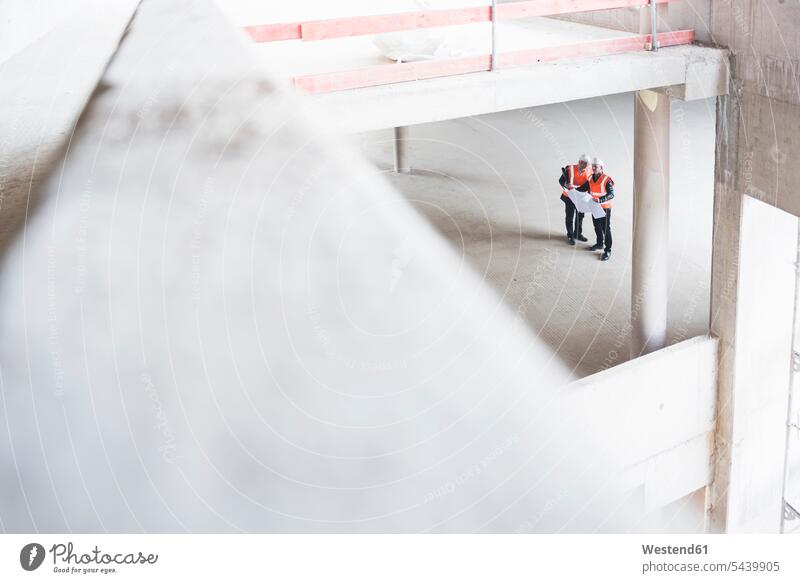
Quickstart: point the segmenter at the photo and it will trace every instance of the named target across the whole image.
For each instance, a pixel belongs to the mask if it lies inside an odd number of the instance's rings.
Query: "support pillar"
[[[780,533],[782,521],[786,451],[787,414],[792,378],[792,351],[795,306],[798,217],[717,182],[716,224],[712,289],[712,333],[719,337],[718,391],[714,448],[714,475],[708,498],[708,528],[713,533]]]
[[[634,171],[633,194],[634,199],[632,261],[631,316],[632,335],[631,354],[634,358],[664,347],[666,343],[667,331],[668,278],[669,158],[670,101],[668,96],[650,91],[638,91],[635,98],[634,143]]]
[[[410,137],[408,126],[394,127],[394,171],[398,173],[410,173],[411,170],[409,161],[408,150]]]

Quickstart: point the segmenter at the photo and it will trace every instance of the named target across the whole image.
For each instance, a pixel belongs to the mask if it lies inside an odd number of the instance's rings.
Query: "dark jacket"
[[[558,181],[561,187],[566,190],[566,186],[568,179],[568,168],[566,167],[562,167],[562,172],[560,177]]]

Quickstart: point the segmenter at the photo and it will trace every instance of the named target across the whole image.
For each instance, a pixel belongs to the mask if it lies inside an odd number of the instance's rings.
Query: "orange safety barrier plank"
[[[491,6],[456,9],[423,11],[404,13],[334,19],[305,22],[301,24],[301,35],[303,40],[318,40],[427,28],[485,22],[491,21]]]
[[[267,42],[300,39],[301,37],[300,23],[286,23],[284,24],[275,24],[257,25],[244,27],[244,31],[256,42]]]
[[[257,42],[265,42],[294,39],[311,40],[320,40],[417,29],[486,22],[491,21],[491,5],[467,8],[423,11],[367,16],[339,18],[295,23],[257,25],[245,27],[245,31]],[[497,20],[511,20],[533,17],[642,6],[648,5],[650,0],[526,0],[497,5]],[[677,0],[656,0],[656,3],[665,3]]]

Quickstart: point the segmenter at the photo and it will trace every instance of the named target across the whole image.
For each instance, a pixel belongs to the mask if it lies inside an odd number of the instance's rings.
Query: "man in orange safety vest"
[[[562,188],[561,200],[565,205],[565,221],[567,236],[567,240],[570,245],[575,245],[575,240],[587,242],[587,238],[582,235],[582,226],[584,213],[578,212],[572,200],[568,197],[567,192],[572,189],[576,189],[586,184],[590,176],[589,163],[589,157],[585,154],[580,156],[577,164],[568,165],[562,168],[562,172],[559,182]]]
[[[593,217],[593,221],[596,237],[596,244],[589,249],[594,251],[603,249],[601,260],[606,261],[610,258],[612,246],[611,219],[612,200],[614,196],[614,180],[604,172],[604,162],[595,156],[591,165],[591,174],[585,184],[576,189],[582,192],[588,192],[595,201],[599,203],[605,212],[605,216],[598,219]]]

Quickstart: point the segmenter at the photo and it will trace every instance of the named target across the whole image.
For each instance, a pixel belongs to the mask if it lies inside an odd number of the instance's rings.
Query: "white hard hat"
[[[593,165],[602,166],[600,167],[604,166],[604,164],[602,160],[598,157],[594,157],[591,162]]]
[[[587,154],[583,154],[578,158],[579,162],[585,162],[588,164],[590,160],[589,156]]]

